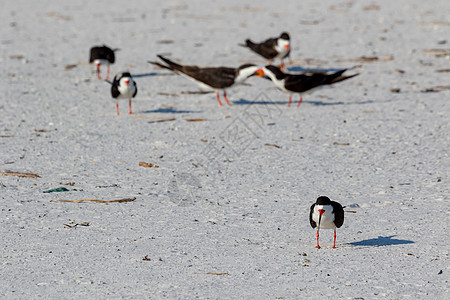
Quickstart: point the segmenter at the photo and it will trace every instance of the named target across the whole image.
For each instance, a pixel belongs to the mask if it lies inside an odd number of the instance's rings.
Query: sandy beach
[[[3,68],[0,77],[0,146],[1,256],[0,299],[449,299],[449,248],[448,234],[450,190],[450,32],[450,1],[281,1],[107,1],[18,1],[4,3],[0,15],[0,61]],[[272,82],[254,76],[244,85],[226,91],[232,105],[219,106],[214,93],[199,94],[197,86],[185,78],[149,64],[160,53],[182,64],[237,67],[247,62],[263,67],[267,61],[240,45],[248,38],[259,42],[285,31],[291,35],[291,61],[285,60],[288,73],[306,69],[343,69],[359,76],[304,96],[300,107],[287,106],[289,96],[276,89]],[[121,100],[119,117],[107,82],[96,79],[95,66],[87,64],[90,47],[103,44],[119,49],[110,74],[129,70],[137,83],[138,92],[133,101],[133,115],[128,114],[128,102]],[[309,208],[321,194],[357,213],[346,213],[344,225],[337,230],[336,249],[332,249],[333,230],[321,230],[321,249],[316,249],[316,231],[309,225]]]

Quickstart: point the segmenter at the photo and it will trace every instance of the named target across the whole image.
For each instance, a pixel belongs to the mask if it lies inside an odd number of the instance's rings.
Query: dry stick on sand
[[[276,148],[280,148],[282,147],[275,144],[266,143],[266,144],[263,145],[266,146],[271,146]]]
[[[147,168],[159,168],[159,166],[151,163],[143,162],[139,162],[139,166],[141,166]]]
[[[40,176],[36,173],[29,173],[15,172],[7,171],[5,172],[0,172],[0,174],[7,176],[28,177],[26,178],[40,178]]]
[[[79,63],[66,65],[65,68],[65,70],[70,70],[77,67],[78,66],[83,66],[90,65],[90,63],[86,62],[81,62]]]
[[[87,202],[92,202],[107,203],[126,202],[131,202],[137,199],[134,197],[132,198],[127,198],[115,200],[103,200],[91,199],[73,200],[63,200],[65,199],[50,200],[50,202],[70,202],[74,203]]]
[[[190,122],[198,122],[207,121],[207,119],[201,118],[197,118],[193,119],[185,119],[185,121]]]
[[[348,143],[335,142],[332,144],[336,145],[340,145],[347,146],[351,144]]]

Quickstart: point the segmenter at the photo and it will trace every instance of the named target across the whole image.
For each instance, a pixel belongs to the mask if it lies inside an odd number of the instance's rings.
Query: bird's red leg
[[[320,249],[321,247],[319,245],[319,229],[317,229],[317,235],[316,233],[317,240],[317,244],[316,248]]]
[[[119,104],[117,100],[116,103],[117,115],[119,115]]]
[[[129,114],[132,114],[132,106],[131,101],[133,100],[129,99]]]
[[[285,71],[285,66],[284,62],[282,62],[280,68],[281,66],[281,69],[284,73]]]
[[[302,100],[302,96],[300,96],[299,103],[298,101],[297,107],[299,107],[303,99]]]
[[[290,95],[288,105],[288,107],[290,107],[292,100],[292,95]]]
[[[106,80],[109,80],[110,72],[110,66],[108,65],[107,73],[106,78]]]
[[[226,101],[227,104],[230,105],[230,103],[227,97],[226,92],[225,90],[224,93],[224,97]]]
[[[216,96],[220,106],[223,106],[220,100],[219,92],[217,92]]]
[[[334,231],[334,243],[332,248],[337,248],[335,247],[336,237],[336,228]]]
[[[100,80],[101,79],[100,70],[100,64],[97,64],[97,71],[98,79]]]

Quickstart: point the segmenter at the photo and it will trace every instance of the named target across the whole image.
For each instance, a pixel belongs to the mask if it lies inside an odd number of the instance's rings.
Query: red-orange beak
[[[318,209],[319,215],[320,213],[319,218],[318,226],[316,227],[320,228],[321,219],[323,214],[325,211],[324,209]]]
[[[262,69],[258,69],[255,73],[258,77],[263,77],[265,74],[263,70]]]
[[[129,85],[129,82],[131,81],[127,80],[125,82],[126,85]]]
[[[286,50],[290,50],[290,45],[288,44],[286,45],[285,46]]]

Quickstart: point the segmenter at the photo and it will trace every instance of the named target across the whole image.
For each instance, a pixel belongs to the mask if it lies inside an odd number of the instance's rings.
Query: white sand
[[[64,1],[7,1],[0,11],[1,90],[0,103],[0,171],[37,172],[41,178],[23,178],[0,175],[1,225],[2,246],[1,251],[0,299],[113,299],[117,298],[304,299],[326,298],[345,299],[444,299],[449,297],[449,151],[450,73],[435,71],[450,68],[449,56],[435,57],[427,49],[450,49],[449,1],[287,1],[283,6],[275,1],[165,1]],[[227,91],[234,105],[219,107],[214,94],[196,95],[180,93],[197,89],[190,81],[147,64],[161,53],[187,64],[237,66],[250,60],[264,66],[264,61],[238,44],[249,38],[259,41],[286,31],[291,32],[293,65],[308,68],[341,68],[359,65],[359,77],[306,96],[300,108],[286,107],[288,96],[275,89],[270,81],[251,77],[249,86]],[[121,115],[117,117],[107,82],[98,81],[91,65],[65,70],[65,65],[88,61],[89,47],[103,43],[120,49],[111,74],[126,70],[137,75],[158,75],[136,77],[139,91],[133,105],[135,116],[128,115],[127,101],[120,102]],[[332,249],[332,230],[321,231],[321,250],[315,249],[315,233],[308,221],[309,207],[319,195],[325,195],[358,212],[348,215],[337,235],[337,249]],[[108,204],[49,202],[56,199],[118,199],[136,197],[134,202]],[[42,191],[62,186],[75,191],[48,194]],[[362,62],[352,61],[365,55],[388,61]],[[141,161],[157,164],[159,168],[139,167]],[[177,118],[172,121],[148,123],[159,118]],[[199,122],[189,122],[185,119],[207,119]]]

